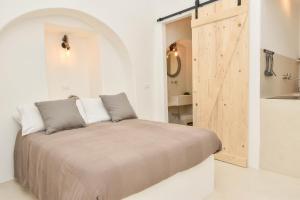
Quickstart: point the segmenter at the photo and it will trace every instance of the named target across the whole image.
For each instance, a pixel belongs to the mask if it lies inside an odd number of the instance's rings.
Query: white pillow
[[[42,118],[38,109],[34,104],[28,104],[24,105],[17,107],[17,109],[20,115],[22,130],[22,134],[23,136],[28,135],[32,133],[34,133],[45,130],[45,127]]]
[[[89,124],[97,122],[106,121],[112,120],[111,119],[111,118],[108,114],[100,98],[83,98],[85,99],[80,99],[86,114],[86,123]]]
[[[85,110],[80,100],[76,100],[76,105],[79,111],[79,112],[84,120],[86,124],[88,124],[86,112],[85,114]]]

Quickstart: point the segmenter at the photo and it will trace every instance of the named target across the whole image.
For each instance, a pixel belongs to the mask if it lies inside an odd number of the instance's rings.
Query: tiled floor
[[[300,200],[300,179],[290,177],[274,173],[267,171],[241,168],[226,164],[221,162],[216,162],[216,191],[206,200]]]
[[[281,175],[266,171],[240,168],[220,162],[216,162],[216,191],[206,200],[300,200],[300,179],[293,178]],[[0,185],[0,200],[35,200],[35,198],[22,189],[18,184],[13,181]]]

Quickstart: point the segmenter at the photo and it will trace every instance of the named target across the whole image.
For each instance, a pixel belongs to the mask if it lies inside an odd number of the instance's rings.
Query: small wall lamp
[[[176,43],[171,44],[169,48],[170,51],[176,52],[177,50],[177,43],[175,42]]]
[[[177,58],[179,54],[178,52],[177,43],[175,42],[176,43],[172,43],[169,47],[169,49],[167,53],[167,57],[171,54],[169,53],[174,53],[174,54]]]
[[[67,49],[65,50],[70,50],[71,48],[69,43],[69,39],[67,35],[64,35],[62,39],[62,45],[61,43],[62,48]]]

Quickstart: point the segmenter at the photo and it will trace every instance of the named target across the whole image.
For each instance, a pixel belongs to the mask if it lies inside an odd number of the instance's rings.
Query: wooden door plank
[[[192,23],[192,28],[197,28],[195,27],[202,26],[208,24],[215,23],[219,21],[222,21],[231,18],[247,13],[248,9],[247,6],[243,6],[239,7],[233,8],[232,9],[224,11],[220,13],[214,14],[216,13],[210,14],[204,18],[200,18],[197,20],[193,20]]]
[[[217,100],[215,107],[217,107],[221,102],[224,104],[223,109],[223,119],[222,117],[223,125],[222,124],[223,129],[222,132],[217,132],[223,143],[224,151],[216,155],[216,159],[220,159],[233,164],[240,166],[246,167],[247,163],[248,147],[247,148],[248,112],[248,55],[247,51],[248,47],[245,38],[247,38],[248,28],[246,20],[244,29],[240,36],[241,41],[236,48],[235,52],[233,56],[232,61],[229,68],[224,81],[222,85],[221,91],[218,95]],[[214,110],[212,114],[210,120],[214,121],[215,120]],[[233,157],[239,158],[234,160]]]
[[[206,120],[208,120],[207,123],[211,120],[212,111],[216,104],[219,95],[223,85],[223,83],[230,68],[232,60],[233,57],[238,44],[239,44],[241,34],[245,26],[245,22],[247,19],[247,15],[243,15],[242,20],[241,18],[241,23],[238,23],[237,26],[238,27],[236,31],[232,31],[232,41],[233,41],[228,48],[226,54],[224,57],[223,62],[219,65],[221,66],[218,71],[216,75],[216,82],[208,109],[210,111],[207,115]]]
[[[232,154],[231,154],[221,153],[223,154],[219,154],[215,155],[215,159],[221,161],[225,161],[232,164],[242,167],[247,167],[247,158],[243,157],[236,156]]]
[[[241,8],[233,9],[236,5],[234,0],[220,0],[215,4],[199,10],[199,19],[193,21],[194,24],[199,23],[199,26],[193,26],[193,57],[195,60],[193,63],[193,71],[194,119],[195,126],[210,129],[218,134],[224,145],[224,150],[215,157],[217,159],[241,166],[246,167],[248,154],[247,148],[248,118],[248,67],[249,63],[248,58],[248,37],[248,24],[247,7],[243,7],[244,11],[235,15]],[[219,16],[223,15],[223,19]]]

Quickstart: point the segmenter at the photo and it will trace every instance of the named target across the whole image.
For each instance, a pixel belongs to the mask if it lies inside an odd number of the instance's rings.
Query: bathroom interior
[[[193,124],[192,81],[192,39],[191,18],[190,17],[166,24],[166,45],[167,71],[166,69],[167,77],[168,103],[168,114],[169,122],[172,123],[185,125],[192,126]]]
[[[261,44],[261,74],[260,76],[261,82],[261,157],[260,164],[262,169],[270,170],[282,174],[300,178],[300,158],[294,154],[300,151],[300,125],[299,121],[300,105],[299,77],[300,55],[300,1],[287,1],[281,0],[279,1],[267,0],[262,2]]]

